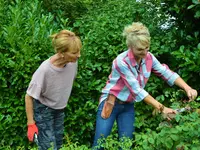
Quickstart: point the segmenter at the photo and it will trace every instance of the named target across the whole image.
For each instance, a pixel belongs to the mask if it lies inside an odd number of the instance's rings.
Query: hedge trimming
[[[79,71],[66,112],[65,127],[65,147],[81,148],[90,149],[93,139],[95,124],[95,118],[100,92],[105,83],[110,72],[112,60],[121,52],[126,49],[125,42],[121,35],[124,26],[134,21],[140,21],[149,27],[152,37],[151,51],[158,57],[160,61],[168,64],[172,70],[176,71],[193,87],[200,89],[198,77],[200,72],[198,59],[200,51],[199,34],[197,30],[190,34],[181,28],[177,28],[176,24],[173,21],[171,26],[163,31],[160,27],[163,23],[167,21],[168,16],[165,11],[160,9],[160,3],[149,0],[144,3],[127,0],[114,0],[98,2],[98,5],[88,6],[86,13],[78,16],[71,27],[69,25],[70,18],[64,18],[61,11],[57,11],[53,14],[44,9],[42,3],[37,0],[28,0],[25,2],[21,0],[11,1],[6,1],[0,0],[0,20],[1,24],[0,29],[0,62],[1,66],[0,75],[0,119],[1,123],[0,128],[1,133],[0,138],[0,147],[5,148],[17,149],[21,147],[28,148],[28,142],[26,136],[26,118],[24,104],[24,97],[26,89],[33,73],[40,63],[54,53],[48,36],[53,33],[63,28],[71,29],[81,36],[83,43],[82,56],[79,62]],[[162,119],[158,117],[156,118],[151,115],[152,108],[143,103],[138,103],[136,106],[136,140],[131,142],[134,143],[134,149],[145,149],[147,145],[152,149],[172,149],[186,145],[185,149],[199,148],[199,141],[194,140],[199,138],[199,121],[197,113],[184,114],[175,119],[173,128],[157,128]],[[180,102],[187,97],[183,91],[176,88],[170,88],[162,81],[156,77],[152,76],[146,88],[156,99],[167,105],[175,108],[183,107],[187,104]],[[117,131],[115,126],[110,139],[108,139],[107,149],[111,145],[117,146],[124,143],[117,143]],[[189,105],[195,108],[199,107],[198,101]],[[166,140],[166,135],[169,144],[163,144],[160,140]],[[172,132],[178,132],[179,138],[174,137]],[[192,24],[192,20],[187,22]],[[183,137],[187,137],[184,141]],[[128,141],[125,145],[129,145]],[[29,148],[33,146],[32,143]],[[191,127],[190,131],[187,130]]]

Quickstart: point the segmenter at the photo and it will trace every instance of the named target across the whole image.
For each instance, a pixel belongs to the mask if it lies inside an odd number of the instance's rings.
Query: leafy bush
[[[171,25],[170,31],[175,42],[174,43],[173,50],[170,50],[172,55],[174,59],[173,63],[178,65],[176,66],[178,71],[189,84],[198,89],[199,89],[199,86],[200,82],[196,80],[198,77],[200,72],[199,65],[200,41],[199,43],[200,35],[199,27],[200,25],[200,3],[198,0],[186,1],[188,0],[180,1],[176,1],[164,0],[163,7],[162,7],[165,13],[166,11],[166,14],[170,15],[172,19],[171,21],[172,27]],[[179,64],[176,63],[179,62]]]
[[[0,62],[1,66],[0,77],[0,118],[1,124],[0,147],[6,149],[24,149],[32,147],[34,145],[28,146],[28,142],[26,136],[26,120],[24,104],[24,97],[26,89],[33,73],[42,61],[46,59],[54,53],[48,38],[49,35],[58,30],[64,28],[71,29],[81,36],[83,43],[82,56],[79,61],[79,70],[69,102],[66,111],[64,149],[89,149],[92,143],[94,134],[96,111],[101,90],[105,85],[108,76],[111,70],[112,60],[120,53],[127,49],[121,34],[125,25],[132,23],[134,21],[141,21],[149,28],[152,38],[150,51],[155,54],[160,61],[169,65],[171,69],[177,72],[193,87],[200,89],[198,77],[199,77],[199,64],[198,57],[200,52],[198,27],[189,19],[187,23],[191,24],[190,32],[183,27],[179,21],[182,19],[185,21],[185,13],[179,14],[177,6],[178,2],[182,3],[180,10],[184,7],[196,12],[192,14],[198,19],[199,3],[187,3],[184,1],[166,1],[164,5],[158,1],[153,1],[149,0],[137,2],[128,0],[119,0],[83,1],[79,3],[79,1],[45,1],[48,3],[42,3],[37,0],[30,1],[14,0],[6,1],[0,0],[0,20],[1,24],[0,29]],[[136,139],[131,142],[118,142],[116,134],[116,125],[113,129],[112,134],[103,145],[106,149],[122,147],[127,148],[133,143],[134,149],[150,149],[177,149],[183,147],[186,149],[195,149],[199,148],[199,142],[195,139],[199,139],[199,121],[197,113],[179,115],[173,123],[173,127],[158,127],[161,118],[151,116],[152,108],[142,102],[135,104],[136,112]],[[145,89],[158,100],[166,105],[174,108],[186,106],[178,100],[183,100],[187,97],[183,91],[176,88],[171,88],[158,78],[152,75]],[[60,5],[64,3],[68,6],[73,5],[78,14],[65,15],[73,18],[66,18],[62,16],[69,11]],[[173,15],[169,12],[176,9],[176,20],[168,19]],[[195,108],[200,107],[197,101],[190,105]],[[167,5],[170,11],[160,9]],[[168,22],[167,28],[163,28],[164,22]],[[56,10],[49,14],[49,10]],[[92,5],[97,2],[99,5]],[[85,13],[81,14],[82,9]],[[162,141],[169,141],[164,143]]]
[[[87,13],[89,7],[90,7],[94,4],[92,3],[96,3],[95,0],[61,0],[43,0],[42,7],[49,12],[53,13],[55,17],[56,16],[60,16],[62,18],[70,18],[68,24],[72,25],[76,20],[76,18],[79,18],[86,13]]]
[[[156,130],[147,129],[145,133],[136,133],[136,138],[135,143],[138,145],[133,149],[139,149],[158,150],[162,149],[169,150],[181,149],[188,150],[192,149],[196,150],[200,148],[200,144],[199,140],[200,136],[199,137],[200,132],[199,127],[200,129],[199,122],[199,111],[195,112],[183,114],[180,114],[176,116],[175,120],[174,120],[170,123],[164,123],[167,125],[162,125],[157,127]],[[199,108],[199,103],[198,106],[195,102],[191,104],[190,105],[194,108]]]
[[[0,138],[1,139],[0,146],[1,147],[4,145],[21,145],[27,143],[26,132],[26,117],[24,103],[24,95],[33,73],[43,60],[48,58],[52,54],[54,53],[51,47],[50,40],[48,40],[48,36],[60,28],[59,23],[62,24],[62,22],[54,22],[53,17],[50,13],[47,15],[43,15],[43,11],[41,8],[41,2],[37,0],[24,2],[24,1],[18,0],[9,2],[5,1],[1,1],[0,10],[0,16],[4,16],[0,19],[1,25],[0,36],[0,62],[1,66],[0,77],[0,93],[0,118],[1,124],[0,129],[1,133]]]

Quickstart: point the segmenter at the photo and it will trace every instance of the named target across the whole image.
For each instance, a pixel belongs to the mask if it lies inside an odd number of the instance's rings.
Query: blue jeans
[[[133,103],[120,104],[116,101],[112,112],[109,118],[108,119],[104,119],[101,117],[101,113],[104,105],[105,100],[99,105],[96,118],[96,128],[93,146],[93,148],[98,145],[98,140],[103,137],[105,138],[110,134],[115,120],[117,121],[118,132],[119,138],[124,137],[129,137],[131,140],[133,137],[133,133],[135,130],[134,124],[135,120],[135,116],[134,105]],[[102,148],[98,149],[100,150],[104,149]]]
[[[53,150],[57,150],[60,148],[61,148],[63,142],[64,128],[64,117],[65,117],[64,113],[64,109],[58,110],[53,109],[46,106],[41,103],[37,100],[34,99],[33,102],[34,114],[34,118],[36,122],[36,124],[38,128],[38,149],[41,150],[47,150],[52,147],[53,147]]]

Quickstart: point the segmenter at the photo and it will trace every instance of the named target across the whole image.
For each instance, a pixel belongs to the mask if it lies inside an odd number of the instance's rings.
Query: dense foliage
[[[5,145],[9,145],[14,146],[19,145],[23,145],[27,143],[26,136],[26,117],[24,105],[24,95],[33,73],[43,60],[47,58],[54,53],[49,40],[48,36],[57,30],[61,28],[60,25],[61,21],[56,23],[53,19],[53,17],[50,13],[47,15],[43,15],[43,11],[41,7],[41,2],[35,0],[34,2],[30,1],[22,1],[10,2],[1,0],[0,11],[1,20],[0,33],[0,62],[1,66],[0,77],[0,109],[0,119],[1,123],[0,128],[1,133],[0,137],[1,141],[0,143],[1,147]]]
[[[8,1],[0,0],[0,62],[1,66],[0,75],[0,126],[1,136],[0,149],[7,149],[27,148],[29,144],[26,137],[26,117],[24,105],[24,95],[33,73],[42,61],[46,59],[54,53],[49,39],[49,35],[63,28],[72,30],[78,34],[83,42],[82,56],[79,62],[79,70],[69,103],[66,109],[64,149],[90,149],[93,140],[95,125],[95,119],[96,111],[101,90],[104,86],[111,69],[112,60],[120,53],[127,49],[124,40],[121,36],[124,26],[135,21],[142,21],[150,30],[152,38],[150,51],[155,54],[160,61],[167,64],[173,70],[179,73],[189,85],[199,90],[200,86],[199,74],[200,70],[200,61],[198,60],[200,52],[199,17],[200,19],[199,11],[200,3],[198,0],[186,1],[174,1],[166,0],[160,1],[148,0],[137,2],[129,0],[101,0],[67,1],[31,0],[24,1],[20,0],[12,0]],[[117,142],[116,127],[113,130],[112,134],[104,145],[106,149],[117,149],[117,147],[121,147],[125,149],[131,145],[136,149],[147,149],[151,150],[170,149],[199,149],[200,122],[198,112],[194,111],[200,107],[198,101],[189,104],[193,108],[193,111],[179,115],[168,125],[164,126],[158,124],[164,120],[159,116],[153,117],[151,113],[153,108],[141,102],[135,105],[136,109],[136,136],[135,140],[124,139],[125,142]],[[180,108],[189,105],[181,101],[187,98],[185,93],[176,87],[171,88],[156,76],[152,76],[145,89],[158,100],[168,106],[175,108]]]
[[[198,88],[200,81],[195,80],[199,77],[200,73],[200,67],[199,69],[200,63],[199,59],[200,53],[200,27],[199,29],[200,23],[200,2],[197,0],[188,1],[188,0],[181,1],[163,0],[164,2],[162,9],[164,9],[165,12],[170,15],[171,19],[171,21],[173,24],[170,29],[170,31],[175,41],[174,50],[176,51],[172,51],[172,55],[176,58],[174,63],[179,62],[180,64],[177,68],[179,72],[185,79],[187,81],[193,86]]]

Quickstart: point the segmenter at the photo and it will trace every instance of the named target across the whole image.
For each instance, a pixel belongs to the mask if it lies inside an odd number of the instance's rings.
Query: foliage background
[[[79,70],[66,112],[67,116],[65,120],[65,141],[66,147],[77,147],[82,148],[77,145],[83,145],[82,147],[91,147],[93,139],[95,127],[95,119],[96,111],[101,90],[104,86],[111,69],[112,60],[120,53],[127,49],[124,40],[121,36],[124,26],[136,21],[141,21],[149,28],[152,38],[150,51],[155,54],[160,61],[167,64],[173,70],[179,73],[188,84],[199,91],[200,87],[200,80],[198,79],[200,74],[200,63],[199,59],[200,49],[199,35],[200,11],[200,3],[198,0],[186,1],[177,1],[167,0],[159,1],[149,0],[137,2],[128,0],[75,0],[59,0],[55,1],[45,0],[41,1],[37,0],[10,0],[6,1],[0,0],[0,73],[0,140],[0,149],[21,147],[29,149],[33,144],[28,143],[26,136],[26,118],[24,104],[24,95],[33,73],[44,59],[46,59],[54,53],[48,36],[61,29],[68,29],[73,31],[80,36],[83,43],[82,56],[79,62]],[[159,117],[152,117],[152,108],[142,102],[136,104],[136,138],[134,142],[134,149],[176,149],[180,148],[191,149],[200,148],[199,136],[200,131],[198,114],[194,112],[181,115],[175,119],[171,128],[158,126],[162,119]],[[152,75],[145,89],[158,100],[168,106],[175,108],[183,107],[187,105],[181,101],[187,98],[185,93],[176,87],[171,88],[158,78]],[[116,143],[117,135],[117,130],[115,125],[111,137],[108,141],[112,146],[120,146]],[[189,104],[194,108],[200,107],[198,101]],[[107,147],[108,150],[110,148],[108,143]]]

